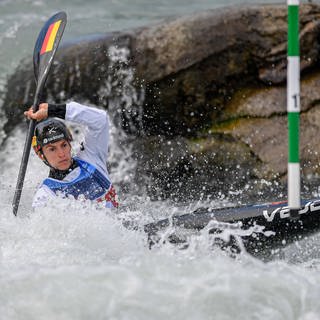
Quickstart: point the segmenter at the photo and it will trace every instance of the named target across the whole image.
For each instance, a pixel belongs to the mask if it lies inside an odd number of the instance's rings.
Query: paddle
[[[33,59],[35,80],[36,82],[36,89],[34,97],[33,108],[34,113],[38,110],[42,92],[58,47],[64,31],[67,20],[66,12],[59,12],[51,17],[45,24],[41,30],[37,39],[34,50]],[[14,215],[17,215],[20,200],[27,166],[31,147],[31,143],[36,123],[36,120],[30,120],[29,126],[24,147],[23,154],[19,171],[17,183],[12,204]]]

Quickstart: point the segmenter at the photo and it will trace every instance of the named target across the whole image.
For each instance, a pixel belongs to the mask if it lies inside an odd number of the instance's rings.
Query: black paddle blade
[[[48,75],[50,67],[53,61],[53,58],[59,45],[61,39],[67,22],[67,17],[65,12],[59,12],[50,18],[45,24],[40,32],[35,45],[33,57],[35,79],[37,84],[37,91],[41,91],[42,87],[43,87]]]

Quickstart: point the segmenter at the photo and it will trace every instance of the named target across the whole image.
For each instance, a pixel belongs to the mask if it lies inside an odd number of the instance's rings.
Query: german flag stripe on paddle
[[[40,55],[41,55],[47,52],[50,52],[53,48],[57,33],[58,30],[62,20],[58,20],[50,25],[48,29],[41,48]]]

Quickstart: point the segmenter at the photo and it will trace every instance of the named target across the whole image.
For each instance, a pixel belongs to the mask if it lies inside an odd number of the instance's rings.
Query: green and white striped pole
[[[300,113],[300,73],[299,40],[299,0],[287,0],[288,8],[288,55],[287,78],[287,101],[288,123],[288,204],[292,216],[298,217],[298,210],[301,206],[300,195],[300,174],[299,151],[299,135]]]

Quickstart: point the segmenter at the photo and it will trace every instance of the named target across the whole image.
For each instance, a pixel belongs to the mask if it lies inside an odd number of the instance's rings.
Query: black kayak
[[[181,230],[188,230],[199,231],[208,226],[210,234],[219,234],[227,227],[232,228],[238,228],[242,230],[247,230],[251,228],[253,232],[240,235],[242,244],[249,253],[256,255],[267,256],[274,253],[276,249],[283,247],[295,241],[301,240],[308,235],[315,233],[320,230],[320,199],[303,200],[301,208],[294,217],[292,217],[286,201],[246,206],[218,208],[219,209],[201,208],[189,214],[177,214],[170,218],[151,223],[144,226],[144,231],[148,234],[150,246],[156,243],[159,239],[159,232],[170,227],[179,231],[170,236],[169,241],[173,243],[182,243],[186,241],[181,235]],[[238,250],[235,239],[231,239],[229,243],[223,242],[222,246],[234,247]],[[253,230],[256,226],[261,226],[264,232],[257,232]]]

